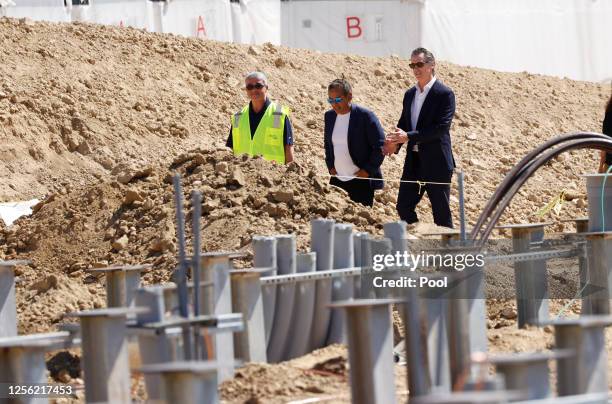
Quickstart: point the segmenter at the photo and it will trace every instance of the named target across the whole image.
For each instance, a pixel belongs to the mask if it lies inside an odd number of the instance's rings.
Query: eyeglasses
[[[416,67],[421,68],[429,62],[417,62],[415,63],[410,63],[408,66],[411,68],[409,69],[414,69]]]
[[[328,98],[328,102],[331,104],[339,103],[343,101],[341,97],[337,97],[335,98]]]
[[[261,89],[265,87],[265,85],[261,83],[257,83],[253,84],[250,84],[246,85],[246,89],[249,90],[257,89]]]

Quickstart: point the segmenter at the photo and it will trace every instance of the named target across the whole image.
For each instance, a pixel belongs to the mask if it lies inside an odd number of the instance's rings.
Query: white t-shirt
[[[346,114],[337,114],[332,134],[332,141],[334,153],[334,167],[337,171],[338,179],[342,181],[349,181],[359,169],[353,162],[349,153],[348,144],[348,129],[350,116],[350,112]]]

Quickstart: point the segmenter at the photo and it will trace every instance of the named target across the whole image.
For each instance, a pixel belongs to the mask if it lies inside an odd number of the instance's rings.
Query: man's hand
[[[335,168],[333,168],[329,169],[329,171],[330,175],[334,175],[333,176],[337,175],[337,172]]]
[[[356,177],[363,178],[369,178],[369,176],[368,172],[362,169],[360,169],[354,174]]]
[[[393,132],[387,134],[385,138],[385,143],[400,144],[406,143],[408,140],[408,134],[404,131],[401,129],[397,127],[396,126]]]
[[[388,156],[392,155],[393,154],[397,151],[397,144],[391,142],[386,139],[385,140],[384,145],[382,149],[382,151],[383,155]]]

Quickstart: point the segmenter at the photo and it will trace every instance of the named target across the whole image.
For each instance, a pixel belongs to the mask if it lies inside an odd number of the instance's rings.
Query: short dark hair
[[[422,53],[424,54],[425,61],[428,62],[435,62],[435,58],[431,51],[423,47],[418,47],[412,51],[411,56],[416,56]]]
[[[342,91],[344,96],[345,96],[352,92],[352,88],[350,84],[347,80],[343,79],[335,79],[330,83],[328,87],[328,91],[332,90],[333,89],[338,89]]]
[[[606,109],[606,114],[612,114],[612,93],[608,101]]]

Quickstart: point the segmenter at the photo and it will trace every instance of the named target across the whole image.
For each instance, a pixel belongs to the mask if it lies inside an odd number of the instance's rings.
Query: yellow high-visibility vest
[[[286,117],[288,116],[290,111],[288,107],[283,107],[278,103],[270,103],[257,127],[252,139],[251,134],[249,118],[249,105],[245,106],[242,110],[234,115],[232,121],[232,134],[233,150],[235,155],[243,154],[245,153],[251,156],[261,155],[265,160],[272,160],[281,163],[285,163],[285,156],[283,132]]]

